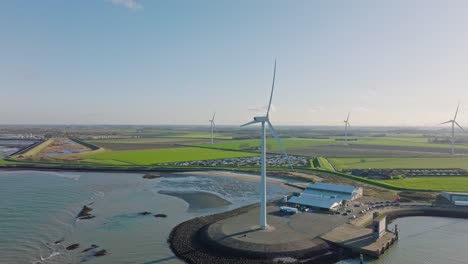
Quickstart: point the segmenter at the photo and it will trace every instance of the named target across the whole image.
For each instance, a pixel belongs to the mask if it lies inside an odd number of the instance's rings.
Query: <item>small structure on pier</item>
[[[386,234],[387,227],[386,222],[386,216],[384,215],[380,215],[379,212],[374,212],[373,215],[373,225],[372,223],[373,229],[373,237],[376,239],[380,238]]]
[[[449,201],[453,204],[459,206],[468,206],[468,193],[447,192],[446,192],[444,192],[440,195]]]

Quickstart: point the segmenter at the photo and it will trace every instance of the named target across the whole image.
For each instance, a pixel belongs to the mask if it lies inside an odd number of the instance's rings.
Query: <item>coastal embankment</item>
[[[335,243],[330,243],[320,238],[311,235],[309,239],[306,233],[304,237],[291,238],[280,236],[274,240],[279,241],[284,240],[284,242],[256,241],[259,231],[253,227],[243,232],[230,233],[236,224],[234,220],[244,218],[249,214],[258,210],[257,205],[250,205],[235,210],[213,215],[195,218],[180,224],[173,229],[168,240],[174,254],[188,263],[231,263],[235,264],[246,263],[250,264],[265,263],[297,263],[333,263],[356,254],[346,247],[341,247]],[[416,216],[432,216],[447,217],[468,218],[468,210],[464,208],[436,207],[419,205],[415,206],[406,205],[400,208],[396,207],[376,211],[387,216],[389,220],[403,217]],[[372,211],[342,226],[359,228],[367,227],[372,221]],[[294,246],[298,240],[309,246],[303,247]],[[274,229],[269,232],[278,232],[278,227],[273,220]],[[317,229],[316,225],[309,224],[309,229]],[[271,222],[274,212],[269,212]],[[270,202],[270,208],[277,205]],[[287,231],[287,236],[290,236],[291,231]],[[278,250],[270,250],[279,246]],[[340,229],[339,226],[332,230]],[[260,236],[268,236],[267,233]]]

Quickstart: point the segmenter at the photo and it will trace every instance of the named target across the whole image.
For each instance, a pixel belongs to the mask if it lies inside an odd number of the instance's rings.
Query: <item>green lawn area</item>
[[[260,147],[261,143],[261,139],[250,139],[246,140],[233,140],[225,142],[212,144],[193,144],[193,146],[202,147],[208,147],[220,149],[235,150],[246,150]],[[286,138],[281,140],[286,149],[289,148],[296,148],[320,145],[334,144],[336,140],[330,139],[313,139],[291,138]],[[274,138],[268,138],[267,141],[267,148],[275,150],[279,149],[279,146]]]
[[[12,162],[7,161],[3,159],[0,159],[0,165],[10,164]]]
[[[187,138],[211,138],[211,133],[188,133],[186,134],[174,135],[174,137]],[[213,135],[215,139],[232,139],[232,136],[225,136],[221,134],[215,133]]]
[[[120,151],[111,151],[85,155],[82,156],[82,161],[92,163],[103,165],[149,165],[161,163],[165,163],[185,161],[204,160],[218,159],[242,157],[258,156],[257,154],[234,151],[229,151],[199,148],[174,148],[172,149],[144,150]]]
[[[449,191],[453,191],[468,192],[468,176],[462,177],[421,177],[409,178],[394,180],[388,180],[380,181],[389,185],[403,188],[414,189],[426,190]]]
[[[129,144],[140,144],[157,143],[172,142],[179,141],[182,143],[186,141],[190,141],[190,139],[189,138],[169,137],[158,137],[156,138],[135,138],[117,139],[113,139],[91,140],[87,140],[86,142],[98,144],[101,143],[110,143]]]
[[[427,142],[427,139],[422,137],[366,137],[364,138],[360,138],[356,141],[351,141],[348,143],[353,144],[373,145],[392,146],[398,146],[419,147],[424,147],[445,148],[449,148],[452,146],[449,144],[439,144]],[[468,145],[456,145],[456,148],[468,149]]]
[[[328,160],[326,158],[322,157],[317,157],[317,159],[321,170],[322,169],[331,171],[335,171],[335,170]]]
[[[349,169],[367,169],[371,168],[380,169],[405,168],[460,168],[468,170],[468,157],[456,157],[412,158],[367,158],[363,157],[361,158],[329,158],[329,161],[332,162],[336,169],[340,170]]]

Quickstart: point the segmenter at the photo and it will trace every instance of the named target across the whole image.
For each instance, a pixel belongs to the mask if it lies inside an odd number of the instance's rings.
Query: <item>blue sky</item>
[[[461,102],[459,123],[468,124],[468,1],[386,1],[228,1],[218,0],[208,1],[148,0],[30,1],[0,1],[0,85],[2,93],[0,123],[7,124],[206,124],[213,111],[217,111],[217,123],[221,125],[240,124],[250,120],[256,112],[251,110],[267,104],[274,59],[278,59],[277,82],[272,119],[277,125],[340,125],[350,110],[352,125],[432,125],[449,119],[455,110],[457,101]]]

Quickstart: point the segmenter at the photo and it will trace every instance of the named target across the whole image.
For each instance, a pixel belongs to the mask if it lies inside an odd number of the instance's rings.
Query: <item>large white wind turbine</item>
[[[344,120],[345,128],[345,143],[347,143],[348,139],[348,127],[351,127],[349,120],[350,114],[350,112],[349,112],[346,120]]]
[[[215,125],[214,121],[216,113],[215,111],[214,114],[211,120],[209,120],[210,124],[211,136],[211,144],[215,143],[214,142],[213,140],[214,136],[214,129]]]
[[[452,124],[452,129],[451,134],[452,132],[451,141],[451,154],[454,155],[455,153],[454,147],[455,139],[455,123],[464,133],[465,131],[457,121],[456,123],[456,118],[458,113],[459,107],[459,102],[453,119],[442,123],[438,124],[439,125],[450,123]]]
[[[290,166],[292,167],[289,157],[286,152],[284,146],[281,141],[276,131],[271,123],[269,119],[269,114],[271,106],[274,89],[275,82],[276,68],[276,60],[275,60],[273,77],[273,81],[271,91],[270,98],[266,114],[265,116],[257,116],[253,118],[254,120],[243,125],[240,127],[246,126],[257,123],[261,123],[262,138],[261,139],[261,186],[260,209],[260,229],[267,229],[266,208],[266,147],[266,138],[265,131],[266,127],[265,124],[267,124],[272,135],[276,140],[280,147],[283,153],[287,159]]]

